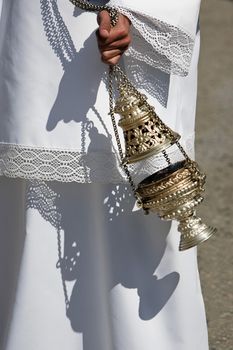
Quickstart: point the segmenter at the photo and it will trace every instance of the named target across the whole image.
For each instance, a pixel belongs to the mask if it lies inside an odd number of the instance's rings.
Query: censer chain
[[[136,190],[136,186],[133,180],[127,165],[125,161],[124,160],[124,155],[121,144],[118,129],[115,118],[114,106],[113,89],[113,78],[115,67],[111,66],[109,66],[109,101],[110,115],[112,123],[116,141],[122,167],[126,175],[128,181],[131,187],[133,193],[138,203],[139,203],[139,199]]]
[[[85,0],[69,0],[71,3],[77,7],[78,7],[83,10],[94,12],[99,12],[104,10],[108,11],[108,12],[110,16],[112,26],[114,26],[117,24],[118,18],[118,11],[113,7],[112,7],[105,5],[99,5],[91,3]]]

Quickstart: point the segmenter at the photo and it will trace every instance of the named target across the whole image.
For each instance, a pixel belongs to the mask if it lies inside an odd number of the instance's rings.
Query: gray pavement
[[[218,233],[207,242],[201,245],[199,249],[199,263],[208,321],[210,346],[210,350],[233,350],[233,277],[232,270],[233,264],[232,253],[233,237],[232,233],[233,229],[233,98],[233,0],[203,0],[201,12],[201,32],[202,39],[199,69],[199,87],[196,132],[196,156],[199,163],[207,175],[206,199],[199,211],[206,222],[218,228]]]

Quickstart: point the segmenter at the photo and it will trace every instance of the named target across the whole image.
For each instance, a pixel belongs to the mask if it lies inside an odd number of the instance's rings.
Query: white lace
[[[22,178],[32,180],[34,179],[46,181],[52,181],[88,183],[94,182],[101,183],[125,183],[127,180],[123,171],[119,164],[118,157],[113,153],[96,152],[86,153],[81,153],[74,150],[50,149],[46,148],[18,145],[14,144],[0,143],[0,174],[12,178]],[[129,166],[130,170],[136,184],[149,175],[167,166],[164,156],[160,154],[136,163]],[[167,151],[172,161],[183,159],[176,146],[172,146]],[[190,155],[193,155],[193,137],[190,137],[185,143],[185,148]]]
[[[128,56],[135,58],[167,73],[177,74],[183,76],[187,75],[191,61],[194,44],[194,39],[188,34],[181,29],[144,14],[140,14],[117,5],[113,4],[119,11],[130,19],[132,24],[132,43],[125,54]]]

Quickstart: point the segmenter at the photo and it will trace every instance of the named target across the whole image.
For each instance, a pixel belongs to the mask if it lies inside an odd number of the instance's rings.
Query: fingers
[[[122,39],[110,42],[110,43],[106,41],[104,42],[98,40],[98,45],[99,49],[103,51],[104,50],[124,49],[127,49],[131,42],[131,37],[129,34],[128,36]]]
[[[113,50],[105,51],[102,53],[101,58],[104,63],[111,64],[117,60],[117,62],[118,62],[120,58],[124,51],[117,49],[118,50]]]
[[[111,20],[109,14],[106,10],[99,12],[97,19],[97,21],[99,25],[98,33],[100,40],[101,40],[105,41],[109,36],[111,29]]]
[[[99,28],[96,33],[97,37],[98,45],[101,56],[102,61],[108,64],[117,64],[122,54],[127,50],[129,45],[131,41],[130,30],[130,21],[124,16],[120,14],[119,19],[116,26],[111,27],[111,22],[110,17],[107,11],[101,11],[98,17]]]
[[[108,60],[107,64],[112,65],[116,65],[119,61],[121,57],[121,55],[117,56],[115,56],[115,57],[109,60]]]
[[[119,19],[116,26],[112,27],[111,26],[111,21],[110,24],[110,31],[108,32],[108,36],[103,37],[102,38],[98,29],[97,33],[97,36],[103,44],[110,44],[120,40],[128,38],[130,41],[130,23],[128,19],[124,16],[120,14],[119,17]],[[105,12],[107,11],[103,11],[101,12]]]
[[[111,64],[113,58],[118,57],[118,62],[120,58],[126,50],[127,50],[128,46],[120,48],[108,50],[100,50],[101,54],[101,58],[103,62],[107,64]]]

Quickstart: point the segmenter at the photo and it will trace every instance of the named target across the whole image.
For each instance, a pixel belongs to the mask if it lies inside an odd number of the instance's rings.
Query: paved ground
[[[233,258],[232,250],[233,242],[233,155],[233,35],[233,1],[227,0],[203,0],[201,16],[202,43],[199,70],[199,89],[197,123],[197,159],[208,175],[207,181],[206,200],[200,209],[203,217],[210,223],[218,228],[218,232],[215,237],[199,247],[199,263],[206,306],[209,329],[210,350],[233,350]]]

